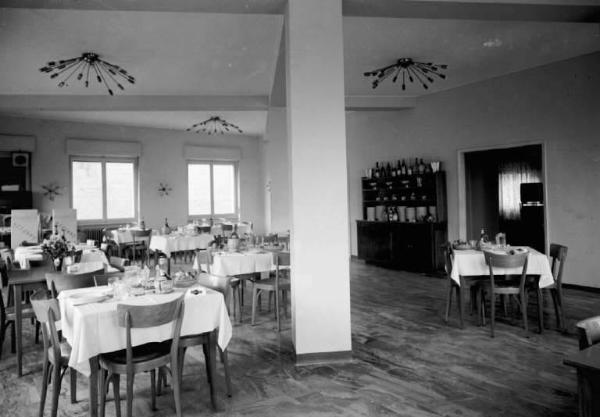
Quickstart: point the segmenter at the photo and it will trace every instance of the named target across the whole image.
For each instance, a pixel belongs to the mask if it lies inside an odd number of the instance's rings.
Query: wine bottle
[[[401,171],[401,175],[407,175],[407,169],[404,159],[402,160]]]
[[[397,169],[392,162],[391,175],[392,177],[396,177],[397,175]]]
[[[388,178],[392,176],[391,171],[391,167],[389,162],[388,161],[386,168],[386,177],[388,177]]]
[[[424,174],[425,172],[425,165],[422,158],[421,157],[419,164],[418,170],[420,174]]]
[[[410,166],[410,162],[409,165],[407,167],[407,175],[409,175],[409,176],[413,174],[413,169],[411,165]]]
[[[374,177],[376,178],[380,178],[380,173],[379,164],[377,161],[375,166],[374,173]]]

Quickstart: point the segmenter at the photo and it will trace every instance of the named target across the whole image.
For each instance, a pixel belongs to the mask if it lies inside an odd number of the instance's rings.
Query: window
[[[190,162],[188,165],[188,212],[190,216],[223,215],[229,215],[236,214],[237,210],[237,194],[236,163],[200,162]]]
[[[129,159],[109,159],[99,158],[89,159],[73,158],[71,162],[72,188],[72,207],[77,210],[77,217],[79,221],[94,222],[125,221],[134,219],[136,211],[137,182],[136,177],[136,161]]]

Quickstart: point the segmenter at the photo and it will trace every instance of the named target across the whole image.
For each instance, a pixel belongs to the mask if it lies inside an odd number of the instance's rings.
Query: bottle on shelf
[[[406,169],[406,175],[411,176],[413,173],[413,168],[410,164],[410,161],[409,164]]]
[[[376,178],[380,178],[380,171],[379,164],[377,161],[375,166],[374,173],[374,177]]]
[[[392,221],[397,222],[399,220],[398,213],[397,209],[394,207],[392,207]]]
[[[407,169],[404,159],[402,160],[401,171],[401,175],[407,175]]]
[[[423,159],[421,158],[419,163],[418,170],[420,174],[424,174],[425,172],[425,165]]]
[[[391,175],[392,177],[396,177],[397,175],[397,169],[392,162]]]

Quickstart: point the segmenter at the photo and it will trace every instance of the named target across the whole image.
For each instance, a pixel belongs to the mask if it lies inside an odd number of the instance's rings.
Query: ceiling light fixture
[[[399,58],[396,63],[388,66],[363,73],[367,77],[375,77],[372,81],[372,89],[376,88],[380,83],[394,73],[392,81],[394,84],[401,75],[402,81],[402,90],[406,90],[406,77],[411,83],[416,80],[421,83],[424,89],[428,89],[427,82],[434,83],[433,75],[443,79],[447,78],[441,71],[447,69],[447,65],[443,64],[424,63],[415,61],[411,58]]]
[[[122,68],[101,59],[99,55],[93,52],[85,52],[79,57],[56,61],[50,61],[44,67],[40,68],[41,72],[51,74],[49,78],[53,79],[65,74],[67,75],[58,83],[58,87],[65,87],[69,86],[68,82],[76,74],[75,80],[80,81],[84,80],[85,87],[88,88],[90,84],[90,78],[96,78],[97,82],[105,85],[110,95],[114,95],[111,83],[117,86],[120,90],[124,90],[124,86],[120,83],[124,80],[132,84],[135,84],[135,78]]]
[[[225,132],[229,133],[232,131],[236,131],[239,133],[244,133],[237,125],[230,123],[223,119],[219,116],[213,116],[208,119],[193,125],[185,131],[194,131],[198,133],[202,132],[210,135],[213,134],[224,134]]]

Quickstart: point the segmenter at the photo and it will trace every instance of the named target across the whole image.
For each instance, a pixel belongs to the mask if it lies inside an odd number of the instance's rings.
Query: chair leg
[[[538,311],[538,317],[539,333],[542,334],[543,332],[543,296],[542,291],[538,286],[537,291]]]
[[[226,384],[226,389],[227,395],[228,397],[232,397],[232,390],[230,374],[230,370],[228,360],[228,355],[227,350],[222,350],[219,346],[220,357],[224,367],[224,371]]]
[[[61,383],[60,366],[54,364],[52,367],[52,384],[53,388],[52,399],[52,403],[51,416],[56,417],[58,409],[58,403],[60,392]]]
[[[554,291],[556,291],[556,295],[558,307],[558,314],[557,319],[559,328],[562,332],[566,330],[566,325],[564,313],[563,301],[562,288],[558,288]]]
[[[115,404],[116,416],[117,417],[121,417],[120,395],[119,390],[120,392],[120,375],[118,374],[113,374],[112,382],[113,384],[113,395]]]
[[[107,396],[108,383],[109,379],[107,378],[107,374],[104,369],[100,369],[99,374],[99,382],[98,386],[100,398],[99,405],[100,408],[99,413],[99,417],[105,417],[106,394]]]
[[[131,373],[127,375],[127,395],[126,399],[127,407],[127,417],[132,417],[133,415],[133,390],[134,384],[135,374]]]
[[[11,329],[11,353],[14,354],[16,353],[16,326],[14,322],[12,322]]]
[[[275,292],[275,302],[276,324],[277,332],[280,332],[280,306],[280,295],[277,290],[272,292]]]
[[[71,403],[73,404],[77,402],[76,396],[77,384],[77,372],[74,368],[69,368],[70,382],[70,391]]]
[[[490,304],[490,319],[491,337],[493,338],[495,337],[494,333],[495,323],[495,305],[496,297],[494,293],[492,291],[491,295]]]
[[[448,323],[449,319],[449,317],[452,301],[452,293],[453,285],[450,279],[448,279],[448,284],[447,295],[446,304],[445,319],[445,323]]]
[[[151,409],[156,412],[156,372],[154,369],[150,371],[151,383]]]
[[[181,373],[179,368],[179,364],[181,361],[181,366],[183,365],[183,361],[180,360],[177,355],[177,357],[172,357],[171,365],[172,375],[172,379],[173,393],[175,405],[176,413],[177,417],[182,417],[181,391]]]
[[[459,312],[460,325],[461,329],[464,329],[463,305],[462,300],[462,291],[460,286],[456,286],[455,288],[456,290],[457,304]]]
[[[40,334],[40,322],[36,320],[35,327],[35,344],[39,344]]]
[[[3,346],[7,329],[9,325],[8,323],[3,322],[1,323],[0,324],[0,358],[1,360],[3,350]]]
[[[45,405],[46,400],[49,374],[50,364],[48,361],[47,353],[45,353],[44,356],[43,368],[42,385],[40,400],[39,417],[43,417]]]
[[[258,302],[258,294],[260,291],[253,284],[252,293],[252,308],[251,325],[254,325],[255,323],[256,310],[256,306]]]
[[[522,292],[524,293],[521,293],[521,306],[523,323],[524,329],[527,336],[528,328],[527,307],[527,296],[526,292]]]
[[[282,293],[282,299],[284,316],[287,318],[288,318],[287,307],[287,290],[283,290]]]

